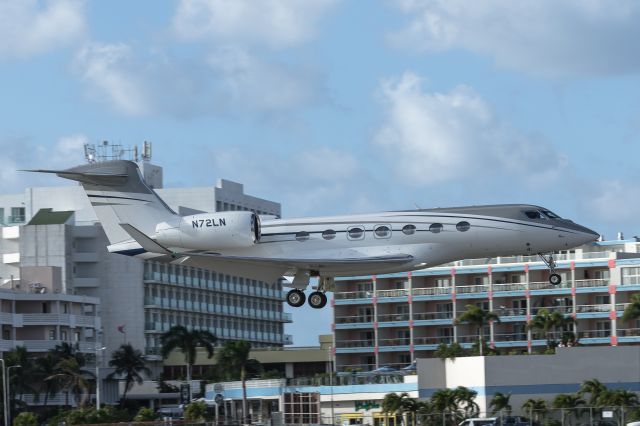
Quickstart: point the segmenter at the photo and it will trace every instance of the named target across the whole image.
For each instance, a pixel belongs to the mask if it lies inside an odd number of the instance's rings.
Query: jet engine
[[[179,247],[191,249],[208,250],[244,248],[252,246],[258,242],[261,234],[259,217],[255,213],[244,211],[235,211],[231,212],[205,213],[195,215],[185,216],[169,222],[162,222],[156,225],[155,234],[155,241],[167,247]]]

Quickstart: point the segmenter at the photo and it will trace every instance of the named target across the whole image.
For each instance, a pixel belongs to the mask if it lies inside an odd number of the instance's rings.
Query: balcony
[[[467,294],[480,293],[487,293],[489,289],[489,285],[474,285],[472,286],[456,286],[456,293],[459,295]]]
[[[430,336],[426,337],[414,337],[414,346],[423,346],[430,345],[428,346],[439,345],[443,343],[448,344],[453,343],[453,337],[447,336]]]
[[[386,298],[395,297],[393,298],[402,297],[407,297],[409,293],[409,290],[405,289],[393,289],[389,290],[378,290],[377,293],[377,297],[383,299],[381,298]]]
[[[513,283],[509,284],[503,283],[497,283],[492,286],[494,292],[512,292],[517,291],[521,292],[526,290],[526,283]]]
[[[11,215],[13,216],[8,216],[7,219],[6,223],[12,225],[25,223],[26,219],[25,215]]]
[[[428,321],[445,320],[449,320],[453,318],[453,312],[426,312],[424,313],[415,313],[413,317],[414,321]]]
[[[448,295],[452,293],[452,287],[433,287],[429,288],[416,288],[412,290],[412,296],[425,296],[444,295]]]
[[[357,315],[359,316],[345,316],[335,317],[335,324],[369,324],[373,323],[373,316],[369,315],[370,316],[363,316]]]
[[[525,333],[507,333],[505,334],[494,334],[494,342],[526,342],[527,340],[527,334]]]
[[[399,346],[409,346],[410,344],[410,339],[408,338],[396,338],[394,339],[380,339],[379,338],[378,343],[380,347]]]
[[[631,328],[629,329],[619,329],[617,330],[618,334],[618,337],[640,337],[640,328]]]
[[[531,315],[535,316],[536,315],[540,313],[540,311],[545,310],[549,313],[556,312],[556,311],[566,315],[573,313],[573,309],[572,306],[546,306],[548,307],[542,306],[544,307],[532,307],[531,310]]]
[[[607,287],[609,284],[609,279],[587,279],[585,280],[575,280],[575,284],[576,288],[582,288],[603,287]]]
[[[335,300],[343,300],[364,299],[371,299],[375,293],[372,291],[356,291],[354,292],[337,292],[334,294]]]
[[[336,341],[336,348],[374,348],[374,340],[345,340],[343,341]]]
[[[576,313],[580,314],[583,313],[604,313],[608,314],[611,309],[611,304],[597,304],[595,305],[580,305],[576,306]]]
[[[401,314],[394,314],[378,315],[378,322],[396,322],[409,321],[409,315],[408,313],[405,313]]]
[[[285,345],[292,345],[293,343],[293,336],[288,334],[284,334],[283,337],[282,343]]]
[[[578,331],[578,339],[606,339],[610,338],[611,334],[611,330],[586,330],[584,331]]]

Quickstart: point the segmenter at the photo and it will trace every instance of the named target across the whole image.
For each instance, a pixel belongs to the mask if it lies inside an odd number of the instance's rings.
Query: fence
[[[486,419],[486,421],[474,422],[473,426],[624,426],[631,421],[640,421],[640,406],[628,407],[587,407],[582,406],[574,408],[552,408],[540,410],[514,410],[514,412],[523,413],[527,411],[527,415],[509,415],[505,412],[493,414],[489,413],[474,414],[473,417]],[[463,412],[423,413],[416,413],[406,412],[397,415],[368,411],[362,411],[358,413],[337,413],[332,416],[320,416],[320,424],[341,426],[348,425],[393,426],[457,426],[464,422],[466,417]]]

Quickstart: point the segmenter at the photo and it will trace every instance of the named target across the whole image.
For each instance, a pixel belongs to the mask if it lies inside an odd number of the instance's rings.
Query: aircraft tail
[[[33,172],[52,173],[60,177],[80,182],[84,189],[96,213],[111,244],[115,244],[131,240],[131,236],[119,225],[124,223],[129,224],[149,236],[154,235],[156,224],[164,221],[168,221],[178,216],[144,181],[136,163],[130,161],[118,160],[83,165],[64,170],[28,170]]]

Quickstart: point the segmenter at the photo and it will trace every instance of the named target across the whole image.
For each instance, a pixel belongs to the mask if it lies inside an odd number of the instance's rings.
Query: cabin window
[[[296,240],[301,242],[309,239],[309,233],[305,231],[301,231],[296,234]]]
[[[391,234],[391,228],[387,225],[379,225],[374,228],[374,236],[377,238],[390,238]]]
[[[470,229],[470,225],[469,222],[463,221],[462,221],[458,223],[457,222],[456,229],[461,232],[465,232],[469,230]]]
[[[330,230],[325,230],[322,234],[322,238],[326,240],[331,240],[335,238],[336,234],[337,233],[333,230],[329,229]]]
[[[347,234],[349,239],[352,240],[359,240],[364,239],[365,232],[363,227],[358,226],[354,226],[349,228]]]
[[[429,231],[433,233],[439,233],[442,231],[443,227],[444,226],[440,223],[434,223],[429,227]]]
[[[402,232],[406,235],[410,235],[414,234],[416,230],[416,226],[412,224],[407,224],[409,225],[405,225],[402,229]]]

